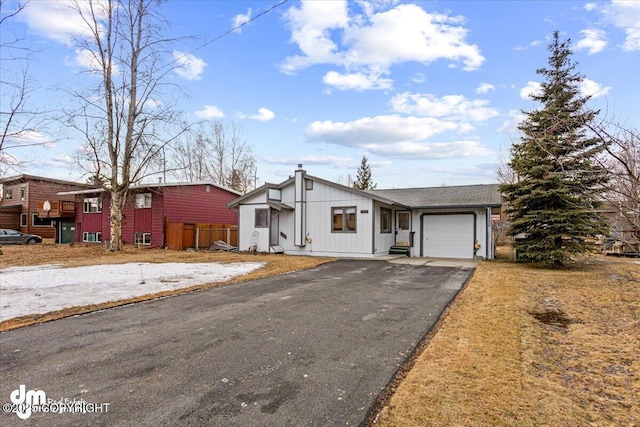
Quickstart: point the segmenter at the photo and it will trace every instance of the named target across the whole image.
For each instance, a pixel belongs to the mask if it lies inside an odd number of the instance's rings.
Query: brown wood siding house
[[[61,196],[57,193],[74,191],[91,188],[90,185],[75,182],[24,174],[18,175],[0,179],[2,187],[2,199],[0,203],[0,228],[9,228],[18,230],[22,232],[39,235],[45,238],[56,238],[56,228],[60,226],[60,220],[65,217],[62,209],[66,209],[66,214],[73,216],[75,196]],[[43,207],[47,201],[47,210],[38,210]]]

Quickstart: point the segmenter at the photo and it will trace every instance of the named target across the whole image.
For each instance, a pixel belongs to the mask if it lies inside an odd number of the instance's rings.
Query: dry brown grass
[[[640,426],[640,282],[640,265],[631,261],[592,258],[589,262],[561,271],[536,268],[508,262],[482,262],[467,286],[448,310],[410,372],[378,419],[377,425],[390,426]]]
[[[0,258],[0,268],[45,264],[59,264],[65,267],[71,267],[104,264],[119,264],[133,262],[147,262],[154,263],[177,262],[193,263],[208,262],[226,263],[245,262],[266,262],[264,267],[228,281],[205,284],[112,302],[69,308],[48,313],[24,316],[0,322],[0,332],[30,325],[136,302],[189,292],[199,289],[212,287],[312,268],[319,265],[334,260],[330,258],[261,254],[254,255],[245,253],[194,251],[174,251],[170,250],[127,247],[121,252],[110,252],[102,245],[64,245],[44,244],[42,245],[16,246],[4,246]]]

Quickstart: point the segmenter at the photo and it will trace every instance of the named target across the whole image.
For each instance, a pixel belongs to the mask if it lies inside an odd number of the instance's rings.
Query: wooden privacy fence
[[[206,249],[212,245],[215,241],[223,241],[228,244],[237,247],[238,243],[238,230],[237,225],[223,224],[199,223],[194,224],[178,223],[166,223],[165,243],[167,248],[175,250],[183,250],[188,248],[201,249]]]

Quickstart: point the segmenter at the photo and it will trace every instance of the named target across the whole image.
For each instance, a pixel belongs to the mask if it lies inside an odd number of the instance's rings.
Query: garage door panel
[[[423,218],[423,255],[429,257],[458,258],[473,258],[473,246],[475,237],[474,228],[474,215],[470,214],[454,214],[450,215],[425,215]]]

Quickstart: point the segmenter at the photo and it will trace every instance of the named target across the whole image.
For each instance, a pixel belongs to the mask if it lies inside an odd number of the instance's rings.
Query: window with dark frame
[[[341,233],[341,232],[352,233],[356,232],[357,221],[356,220],[356,207],[336,207],[332,209],[332,232]]]
[[[268,221],[268,217],[269,209],[256,209],[255,212],[255,227],[258,228],[267,228],[269,225]]]
[[[308,179],[305,181],[306,189],[307,190],[313,190],[313,180]]]
[[[23,227],[27,227],[28,223],[28,218],[26,213],[22,213],[20,216],[20,226]]]
[[[383,233],[391,233],[392,229],[392,210],[387,208],[381,208],[380,213],[381,211],[380,220],[380,232]]]
[[[410,212],[406,211],[408,212],[398,212],[398,216],[397,218],[398,222],[397,227],[400,230],[410,230]]]

